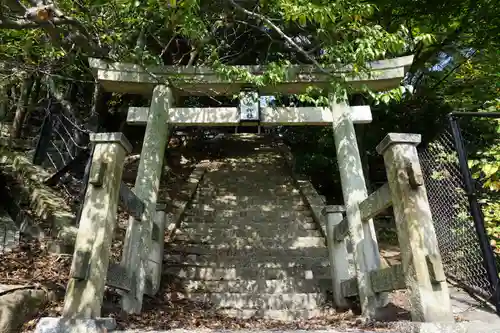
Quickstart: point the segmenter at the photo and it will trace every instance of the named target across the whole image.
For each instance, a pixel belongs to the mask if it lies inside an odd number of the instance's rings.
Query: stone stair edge
[[[304,267],[330,267],[329,259],[315,259],[315,260],[302,263],[298,262],[281,262],[284,264],[273,262],[247,262],[240,263],[238,264],[243,265],[248,268],[252,267],[257,268],[281,268]],[[169,266],[171,267],[175,266],[192,267],[215,268],[237,268],[242,267],[235,263],[231,263],[227,264],[223,262],[209,261],[202,262],[200,261],[195,262],[185,261],[179,262],[169,261],[165,261],[165,266]]]
[[[450,323],[426,323],[418,322],[401,321],[397,322],[387,322],[382,329],[349,328],[344,328],[332,326],[321,329],[290,329],[286,328],[282,329],[212,329],[208,328],[190,329],[152,330],[111,330],[115,333],[137,333],[141,332],[156,333],[186,333],[190,332],[209,333],[298,333],[375,333],[379,332],[396,333],[498,333],[500,330],[500,325],[495,323],[490,323],[479,321],[460,322]],[[248,310],[248,318],[252,317],[251,314],[256,310]]]
[[[314,310],[325,304],[325,297],[324,293],[318,292],[313,293],[300,293],[272,294],[250,293],[189,293],[185,294],[185,298],[205,303],[213,303],[217,302],[219,306],[222,304],[222,308],[229,308],[233,310],[249,309],[266,310]]]
[[[301,278],[284,278],[282,279],[226,280],[227,281],[202,280],[191,280],[186,282],[182,291],[175,291],[174,293],[180,294],[204,292],[213,293],[227,293],[231,294],[244,293],[275,294],[290,293],[300,293],[323,292],[330,291],[332,287],[330,279],[315,279],[305,280]]]
[[[253,246],[245,245],[240,247],[230,244],[224,245],[202,244],[184,243],[186,244],[178,243],[170,243],[165,246],[172,250],[176,250],[179,252],[193,253],[188,251],[196,251],[194,253],[198,253],[212,250],[219,251],[245,251],[249,253],[253,253],[261,251],[282,251],[280,252],[295,251],[302,250],[302,251],[318,249],[322,249],[326,253],[328,253],[325,244],[310,246],[291,247],[273,246],[267,246],[259,245]]]
[[[280,230],[293,230],[294,232],[303,230],[304,231],[319,231],[316,223],[310,222],[294,222],[293,224],[277,223],[255,223],[252,227],[252,229],[258,231],[267,230],[273,232]],[[217,232],[217,230],[232,230],[228,229],[231,225],[229,223],[223,224],[212,223],[210,224],[205,224],[189,222],[190,223],[182,223],[182,230],[195,230],[205,232],[207,228],[213,232]],[[233,227],[238,227],[238,224],[233,224]],[[233,230],[240,228],[232,228]]]
[[[282,240],[270,238],[264,239],[259,239],[258,241],[246,240],[242,238],[234,240],[204,240],[200,239],[178,240],[173,240],[169,245],[181,245],[205,246],[210,249],[224,249],[247,250],[251,250],[257,247],[264,249],[287,249],[316,248],[321,248],[325,247],[324,239],[319,237],[315,239],[303,239],[305,240],[298,239]]]
[[[187,269],[183,268],[179,269],[165,269],[164,274],[169,276],[176,277],[182,280],[201,281],[236,281],[261,279],[270,280],[280,280],[288,278],[293,278],[305,280],[322,280],[327,278],[330,273],[330,267],[322,267],[319,269],[298,269],[294,268],[278,269],[274,269],[268,268],[257,271],[253,269],[248,269],[246,272],[245,269]]]
[[[190,203],[193,199],[206,172],[207,172],[208,166],[205,162],[199,162],[194,168],[190,175],[187,177],[187,181],[181,190],[182,193],[184,190],[184,201],[180,203],[175,211],[168,214],[168,220],[166,230],[164,237],[171,239],[175,233],[179,228],[185,213],[189,209]]]

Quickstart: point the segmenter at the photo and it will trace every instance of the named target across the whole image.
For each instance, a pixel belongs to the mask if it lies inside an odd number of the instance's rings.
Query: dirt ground
[[[310,320],[304,320],[288,323],[259,319],[242,320],[230,318],[219,314],[207,305],[184,300],[172,300],[169,295],[180,288],[179,282],[166,275],[162,279],[161,291],[153,298],[146,297],[142,313],[138,315],[127,315],[120,312],[119,296],[116,290],[106,289],[102,315],[116,318],[119,329],[155,329],[162,330],[178,328],[261,329],[316,329],[328,327],[348,328],[361,326],[366,328],[367,324],[359,322],[356,311],[339,312],[326,308],[324,316]],[[65,289],[68,279],[72,256],[63,254],[51,254],[45,248],[44,244],[36,240],[22,240],[19,246],[11,252],[0,255],[0,284],[32,286],[34,288],[45,288],[55,292],[57,299],[49,303],[39,312],[37,316],[25,324],[22,332],[32,332],[39,318],[47,316],[59,316],[61,313]],[[391,303],[381,314],[381,321],[368,324],[369,328],[384,330],[384,321],[409,320],[407,298],[404,291],[398,291],[391,294]],[[160,198],[169,197],[174,199],[183,181],[187,178],[194,166],[194,162],[188,162],[171,169],[162,179]],[[121,252],[128,216],[121,208],[118,213],[119,216],[112,249],[112,260],[118,261],[121,257]],[[124,172],[123,179],[131,188],[137,171],[137,163],[131,163]],[[398,263],[399,253],[396,248],[389,248],[382,252],[390,264]],[[61,194],[74,205],[76,189],[65,187],[60,189]]]
[[[169,296],[173,291],[180,291],[179,283],[168,276],[163,276],[161,290],[155,298],[146,297],[142,313],[138,315],[127,315],[120,312],[118,293],[110,288],[106,290],[102,316],[114,316],[120,329],[154,329],[163,330],[177,328],[207,328],[230,329],[240,328],[273,329],[315,329],[334,326],[341,328],[367,326],[359,322],[357,314],[351,311],[337,313],[331,309],[326,309],[324,317],[288,323],[284,323],[276,321],[251,319],[247,320],[240,320],[222,316],[205,304],[196,303],[185,300],[171,300]],[[67,283],[71,263],[72,255],[60,255],[48,253],[38,241],[22,241],[18,249],[3,255],[0,271],[0,284],[10,284],[32,286],[36,288],[46,288],[55,292],[60,298],[46,305],[38,315],[24,325],[23,332],[32,332],[39,317],[47,316],[59,316],[61,312],[65,288]],[[408,320],[409,316],[407,309],[407,298],[404,291],[399,291],[391,294],[391,304],[381,312],[380,322],[369,324],[370,328],[378,328],[383,329],[385,321]],[[118,247],[114,247],[113,257],[119,257]]]

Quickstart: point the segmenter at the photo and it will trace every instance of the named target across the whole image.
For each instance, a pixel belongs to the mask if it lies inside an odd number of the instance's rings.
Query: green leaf
[[[305,14],[300,14],[302,15],[299,15],[298,19],[299,23],[301,26],[305,26],[307,23],[307,18]]]

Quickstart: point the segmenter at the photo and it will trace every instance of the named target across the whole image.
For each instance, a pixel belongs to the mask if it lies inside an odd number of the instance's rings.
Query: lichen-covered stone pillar
[[[383,155],[391,194],[401,254],[402,263],[406,283],[410,296],[412,321],[439,322],[453,322],[453,318],[447,284],[443,268],[434,227],[416,147],[420,141],[420,134],[389,133],[377,147],[378,153]]]
[[[333,299],[336,307],[341,309],[349,307],[349,305],[345,298],[343,297],[341,287],[341,282],[351,278],[349,260],[349,255],[347,251],[345,238],[341,241],[336,241],[334,233],[335,228],[343,219],[343,213],[346,209],[342,206],[329,205],[324,208],[322,212],[326,217],[326,226],[327,244],[329,252],[329,258],[333,291]]]
[[[122,133],[98,133],[90,135],[90,139],[95,146],[90,172],[89,183],[86,192],[76,240],[70,278],[68,285],[62,314],[64,318],[79,319],[88,319],[100,317],[105,284],[108,269],[111,245],[116,221],[124,159],[131,150],[131,145]]]
[[[148,256],[146,271],[150,284],[145,292],[150,296],[154,296],[159,291],[162,273],[162,266],[164,255],[164,245],[165,239],[164,239],[167,220],[167,216],[164,210],[166,205],[162,204],[163,205],[157,205],[155,216],[153,222],[154,222],[151,239],[151,245]]]
[[[152,233],[156,209],[156,205],[168,134],[168,114],[173,98],[171,90],[168,86],[158,85],[154,89],[144,137],[140,161],[134,191],[137,197],[145,203],[145,210],[140,221],[131,217],[127,228],[122,260],[122,264],[127,270],[129,275],[132,279],[133,290],[128,293],[124,293],[122,297],[122,309],[129,313],[140,313],[143,301],[143,296],[146,290],[146,282],[149,272],[149,257],[152,239]]]
[[[387,296],[383,294],[376,295],[372,289],[368,272],[379,269],[380,265],[380,260],[376,236],[372,220],[363,223],[358,205],[368,196],[353,122],[351,116],[351,111],[346,102],[338,102],[334,96],[330,95],[330,107],[333,117],[333,126],[337,160],[341,181],[344,203],[348,220],[350,239],[353,250],[353,257],[355,265],[355,272],[358,283],[360,301],[362,310],[362,315],[367,318],[373,318],[378,307],[385,306]]]

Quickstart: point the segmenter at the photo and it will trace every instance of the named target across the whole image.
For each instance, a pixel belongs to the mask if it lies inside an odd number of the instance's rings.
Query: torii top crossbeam
[[[178,95],[232,95],[241,91],[244,87],[248,86],[248,82],[227,80],[221,79],[214,70],[208,67],[190,67],[164,66],[145,68],[139,65],[124,63],[113,63],[94,58],[90,60],[90,65],[99,81],[106,90],[112,92],[140,94],[150,96],[155,86],[169,81],[173,83],[173,87]],[[368,64],[369,73],[352,75],[352,66],[346,66],[342,69],[334,71],[327,68],[323,71],[313,66],[302,66],[294,65],[287,68],[284,81],[276,85],[260,87],[258,89],[261,95],[271,95],[279,93],[288,94],[296,94],[305,93],[308,87],[313,86],[320,88],[327,87],[330,77],[326,72],[336,75],[347,75],[347,80],[354,89],[360,89],[365,86],[374,91],[388,90],[397,87],[400,83],[413,60],[413,55],[391,59],[376,61]],[[260,66],[238,66],[255,75],[263,73],[267,68]]]

